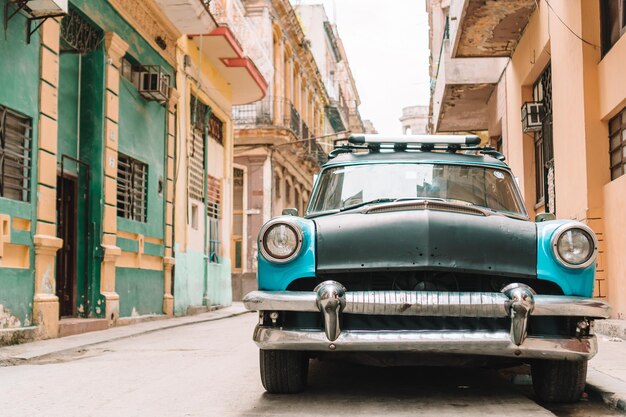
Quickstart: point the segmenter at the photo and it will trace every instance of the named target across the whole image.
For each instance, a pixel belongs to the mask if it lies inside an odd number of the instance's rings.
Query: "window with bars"
[[[626,32],[626,0],[601,0],[602,54],[606,54],[612,47]]]
[[[31,147],[32,147],[32,119],[6,107],[0,105],[0,197],[26,202],[30,200]]]
[[[117,193],[117,215],[120,217],[141,222],[147,222],[147,191],[148,169],[147,165],[126,155],[119,153],[118,158]]]
[[[545,211],[554,213],[555,209],[554,174],[554,156],[552,138],[552,104],[551,73],[551,64],[548,64],[533,86],[533,101],[542,103],[544,108],[544,117],[542,121],[542,128],[535,132],[535,160],[536,204],[545,203]]]
[[[220,144],[223,145],[223,123],[218,117],[211,113],[208,123],[208,135],[215,140]]]
[[[191,140],[189,143],[189,198],[199,201],[204,201],[204,174],[205,154],[204,137],[203,133],[195,129],[193,129]]]
[[[205,151],[205,136],[207,132],[207,125],[210,112],[209,107],[200,101],[197,97],[192,95],[190,104],[191,112],[191,139],[189,142],[189,198],[199,201],[204,202],[204,187]]]
[[[613,180],[625,174],[626,166],[626,108],[625,108],[609,121],[610,158],[611,179]]]
[[[221,243],[219,229],[220,229],[221,207],[221,198],[222,194],[221,185],[221,181],[217,178],[208,175],[206,208],[207,206],[207,220],[209,227],[209,256],[210,262],[218,263]]]

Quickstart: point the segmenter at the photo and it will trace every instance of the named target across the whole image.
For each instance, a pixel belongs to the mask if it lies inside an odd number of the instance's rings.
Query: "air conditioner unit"
[[[147,100],[162,103],[166,102],[169,97],[170,79],[170,75],[166,73],[161,66],[142,66],[138,79],[138,92]]]
[[[41,18],[49,16],[56,16],[63,15],[68,13],[68,0],[28,0],[26,7],[31,10],[31,15],[36,18]]]
[[[544,108],[543,103],[539,102],[527,102],[523,104],[521,109],[522,119],[522,127],[524,132],[535,131],[540,131],[542,128],[543,120],[545,116],[545,112]]]

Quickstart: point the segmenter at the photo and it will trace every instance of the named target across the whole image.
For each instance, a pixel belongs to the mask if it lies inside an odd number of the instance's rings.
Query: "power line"
[[[576,33],[559,15],[554,9],[550,3],[549,0],[545,0],[545,1],[548,6],[552,11],[560,22],[576,37],[584,43],[594,47],[594,48],[598,48],[598,45],[596,45],[586,40]]]

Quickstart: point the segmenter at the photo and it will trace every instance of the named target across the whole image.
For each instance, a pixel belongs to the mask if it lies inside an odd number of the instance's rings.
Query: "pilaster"
[[[128,48],[128,44],[113,32],[106,32],[105,37],[106,65],[105,74],[106,99],[105,104],[105,129],[103,161],[104,179],[103,235],[101,244],[103,252],[103,258],[101,266],[101,274],[100,291],[105,300],[105,317],[113,324],[117,321],[119,314],[119,296],[115,290],[116,261],[121,254],[121,249],[116,246],[117,222],[117,210],[116,206],[117,196],[117,165],[118,137],[120,68],[122,59]]]
[[[179,92],[175,89],[171,89],[168,102],[167,131],[167,142],[166,147],[167,151],[166,178],[166,184],[168,184],[165,190],[166,207],[165,214],[165,239],[164,237],[165,251],[163,260],[164,266],[164,284],[163,313],[169,316],[173,316],[174,300],[172,293],[172,272],[175,262],[172,249],[173,243],[174,203],[174,189],[168,185],[173,184],[174,176],[174,150],[177,127],[176,123],[177,107],[179,96]]]
[[[35,257],[35,290],[33,306],[33,315],[34,323],[39,326],[40,336],[43,338],[53,338],[58,336],[59,320],[59,302],[56,292],[55,262],[56,252],[63,246],[63,240],[53,236],[43,235],[34,235]]]
[[[42,27],[42,41],[40,51],[40,63],[39,132],[37,154],[36,198],[35,198],[37,222],[35,228],[34,244],[35,248],[35,288],[33,302],[33,322],[39,326],[40,338],[52,338],[58,336],[59,316],[59,301],[56,295],[56,271],[55,262],[56,252],[63,246],[63,241],[56,236],[56,158],[58,137],[57,130],[58,101],[59,49],[59,37],[60,23],[54,19],[48,19]]]

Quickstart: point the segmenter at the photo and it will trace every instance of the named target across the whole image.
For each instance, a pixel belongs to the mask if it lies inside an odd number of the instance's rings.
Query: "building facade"
[[[406,135],[409,134],[426,134],[430,133],[429,126],[429,105],[418,105],[402,108],[402,115],[399,119],[402,125],[402,134]]]
[[[302,214],[311,193],[314,175],[325,158],[326,152],[314,138],[324,135],[328,130],[325,113],[327,107],[331,105],[322,74],[314,57],[311,41],[307,39],[297,14],[288,0],[251,0],[245,2],[247,16],[253,22],[259,41],[271,53],[273,74],[269,82],[268,95],[262,100],[252,104],[233,107],[233,117],[235,124],[235,173],[236,183],[234,199],[235,203],[235,215],[233,219],[233,242],[235,262],[233,266],[233,291],[235,300],[256,287],[257,236],[262,225],[272,217],[280,215],[285,208],[295,208]]]
[[[504,152],[510,165],[517,176],[531,218],[540,213],[551,212],[559,218],[577,219],[588,224],[597,233],[599,244],[595,295],[608,298],[616,317],[623,318],[626,313],[626,268],[622,260],[626,245],[626,238],[622,232],[626,223],[624,193],[626,186],[623,151],[626,140],[626,79],[623,75],[623,66],[626,61],[626,3],[622,0],[519,0],[503,3],[462,0],[442,1],[430,0],[427,4],[431,27],[432,124],[435,132],[486,131],[493,145]]]
[[[178,114],[178,142],[175,151],[176,157],[174,246],[175,264],[174,299],[174,313],[179,315],[209,307],[230,305],[232,299],[231,276],[233,263],[232,230],[234,173],[233,159],[234,141],[233,105],[242,105],[262,99],[267,91],[267,79],[271,78],[270,54],[258,45],[240,0],[214,0],[209,3],[209,9],[218,27],[204,35],[200,32],[190,33],[179,41],[180,58],[177,69],[177,81],[179,97]]]
[[[7,11],[6,37],[0,41],[0,263],[0,343],[11,343],[26,339],[55,337],[87,330],[102,329],[154,315],[171,316],[195,305],[222,305],[230,303],[230,239],[231,235],[234,131],[230,106],[262,99],[267,83],[230,28],[213,17],[205,0],[184,0],[174,3],[164,0],[73,0],[62,10],[41,10],[42,2],[17,2],[0,0],[0,10]],[[196,209],[187,187],[194,181],[199,181]],[[200,158],[201,171],[189,168]]]
[[[336,24],[331,23],[322,4],[303,4],[294,6],[307,40],[310,42],[310,48],[321,75],[330,102],[325,109],[325,120],[323,134],[328,135],[334,134],[344,136],[349,132],[360,133],[364,131],[363,123],[358,108],[361,102],[345,49],[337,28]],[[326,151],[332,150],[334,135],[318,141]]]

